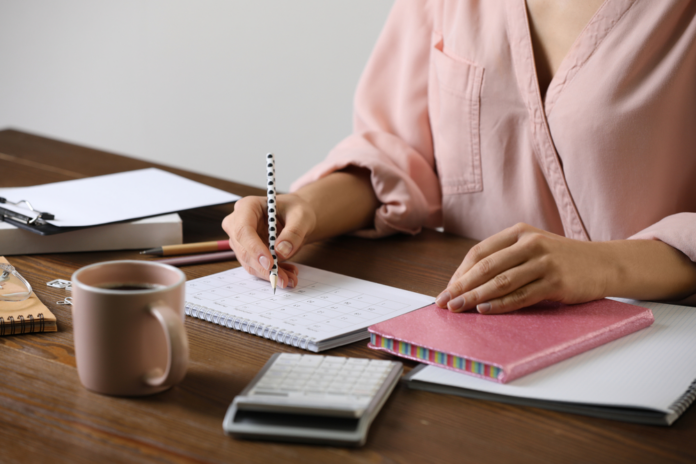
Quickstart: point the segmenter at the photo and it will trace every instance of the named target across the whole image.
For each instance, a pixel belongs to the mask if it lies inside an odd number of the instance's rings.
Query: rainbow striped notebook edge
[[[503,369],[497,366],[473,360],[448,353],[427,348],[400,340],[371,332],[368,347],[377,350],[385,351],[394,355],[444,368],[451,370],[502,383]]]

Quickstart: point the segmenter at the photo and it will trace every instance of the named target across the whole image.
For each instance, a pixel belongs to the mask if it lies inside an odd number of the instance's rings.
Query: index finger
[[[264,217],[262,197],[247,197],[247,201],[240,200],[235,207],[235,212],[223,221],[223,227],[230,237],[232,247],[242,260],[248,265],[263,275],[269,272],[273,264],[273,259],[268,247],[259,236],[258,229]]]
[[[491,236],[478,243],[468,251],[462,263],[455,272],[449,282],[448,286],[465,274],[479,262],[492,254],[514,245],[518,240],[522,232],[519,225],[517,225],[506,229]]]
[[[499,251],[514,245],[519,239],[520,234],[523,232],[520,224],[504,230],[480,242],[470,249],[462,262],[449,281],[445,290],[440,293],[436,300],[436,304],[443,309],[446,308],[449,301],[464,293],[465,289],[461,279],[469,271],[478,263],[489,256]]]

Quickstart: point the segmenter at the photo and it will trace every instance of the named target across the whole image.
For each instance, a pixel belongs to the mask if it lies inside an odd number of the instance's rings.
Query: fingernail
[[[491,303],[487,302],[476,305],[478,306],[477,307],[477,311],[482,314],[485,314],[490,312],[492,308],[492,307]]]
[[[283,241],[276,245],[276,251],[280,253],[282,255],[286,257],[292,252],[293,247],[291,243],[287,241]]]
[[[449,301],[448,308],[452,311],[456,311],[460,309],[464,306],[465,302],[465,300],[463,296],[459,296]]]
[[[266,256],[262,255],[259,259],[259,262],[263,269],[268,270],[270,269],[270,262],[268,258]]]
[[[447,291],[444,291],[437,297],[436,302],[437,305],[443,307],[447,305],[451,298],[449,291],[445,290]]]
[[[290,279],[287,286],[290,288],[294,288],[295,286],[294,281],[291,279]]]

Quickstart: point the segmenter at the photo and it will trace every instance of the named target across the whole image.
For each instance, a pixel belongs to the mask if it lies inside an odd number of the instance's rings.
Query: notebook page
[[[636,407],[668,412],[670,406],[684,394],[696,376],[696,308],[659,303],[617,299],[621,301],[649,308],[653,311],[655,321],[652,326],[506,384],[499,384],[432,366],[428,366],[413,376],[413,380],[422,381],[510,396],[556,401],[622,407]]]
[[[299,285],[292,289],[277,289],[275,296],[269,282],[249,275],[242,267],[186,282],[186,301],[222,313],[306,336],[315,341],[320,341],[364,329],[373,324],[404,314],[432,303],[433,297],[362,280],[302,265],[296,264],[299,269]]]

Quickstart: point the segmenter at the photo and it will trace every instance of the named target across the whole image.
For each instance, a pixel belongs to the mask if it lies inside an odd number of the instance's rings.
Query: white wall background
[[[351,130],[353,93],[361,72],[394,0],[130,0],[108,1],[82,0],[0,0],[0,128],[14,128],[258,186],[265,182],[263,155],[268,151],[276,152],[279,189],[287,191],[291,182],[317,162]]]

